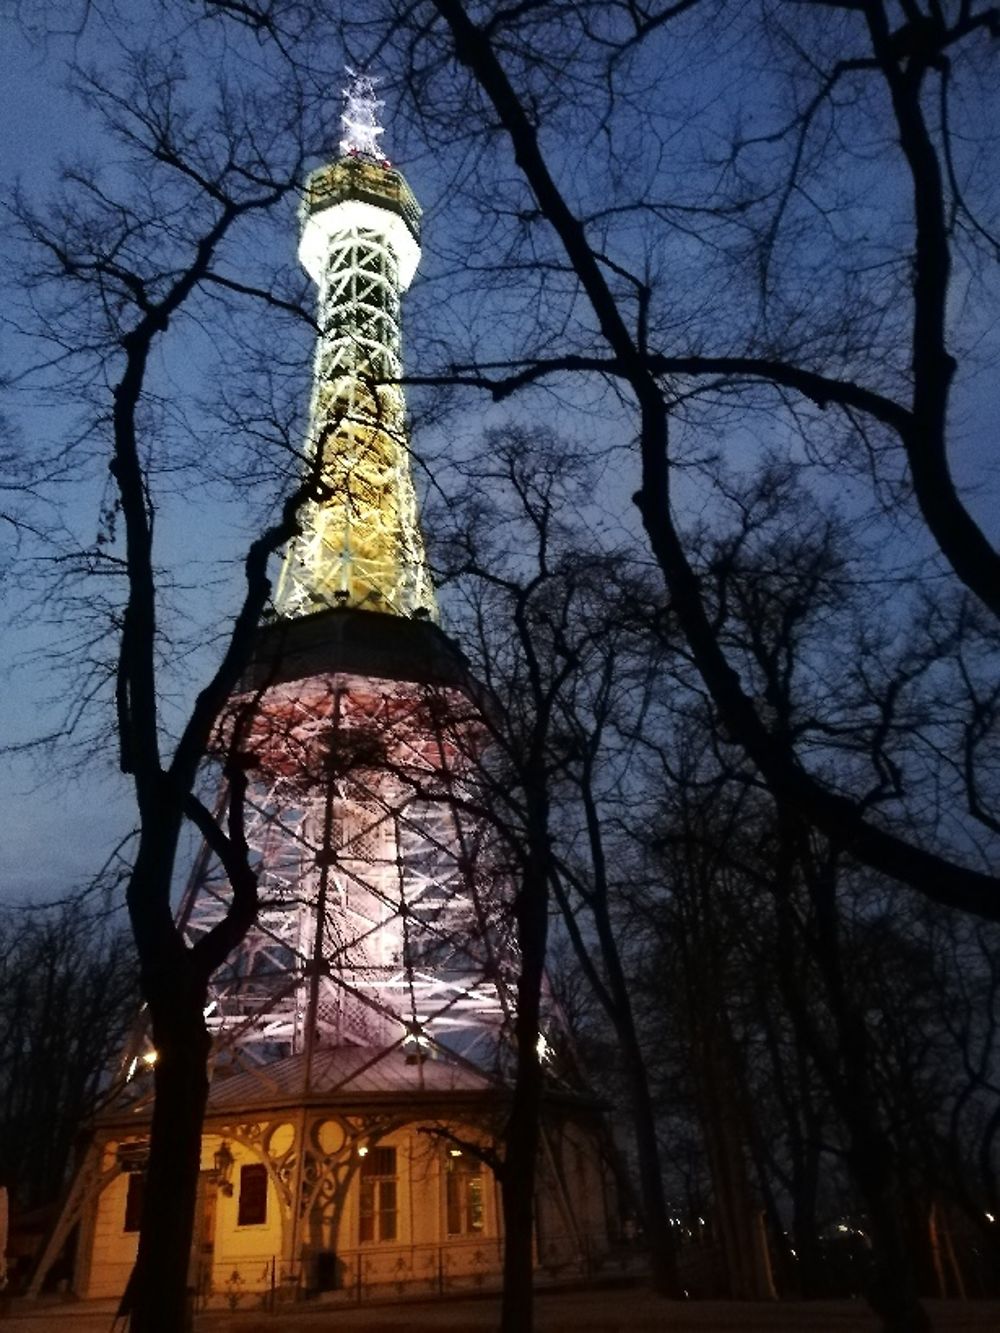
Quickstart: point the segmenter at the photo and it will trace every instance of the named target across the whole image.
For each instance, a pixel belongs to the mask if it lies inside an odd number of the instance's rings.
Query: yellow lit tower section
[[[300,259],[319,289],[319,328],[307,449],[308,465],[316,471],[318,496],[303,508],[300,534],[287,551],[276,598],[278,615],[290,619],[327,607],[354,607],[408,616],[437,615],[418,522],[407,434],[401,376],[400,295],[411,283],[419,258],[419,207],[403,176],[379,152],[378,103],[371,78],[352,73],[344,110],[340,159],[310,174],[303,203]]]

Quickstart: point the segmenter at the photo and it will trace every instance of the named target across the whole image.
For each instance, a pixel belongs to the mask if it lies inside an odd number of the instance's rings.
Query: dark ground
[[[537,1333],[658,1333],[659,1329],[679,1333],[736,1333],[741,1330],[795,1330],[801,1333],[877,1333],[878,1323],[861,1302],[743,1303],[710,1301],[675,1304],[659,1301],[640,1287],[540,1293],[537,1300]],[[498,1300],[491,1298],[379,1306],[297,1309],[275,1315],[247,1312],[202,1314],[196,1321],[196,1333],[402,1333],[437,1333],[493,1333],[498,1323]],[[114,1306],[107,1302],[59,1306],[50,1303],[30,1305],[19,1302],[0,1322],[1,1333],[112,1333]],[[927,1302],[935,1329],[940,1333],[1000,1333],[1000,1302]]]

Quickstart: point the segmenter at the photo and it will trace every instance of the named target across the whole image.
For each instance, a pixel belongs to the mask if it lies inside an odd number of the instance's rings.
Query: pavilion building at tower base
[[[472,1070],[437,1060],[351,1047],[324,1051],[314,1058],[310,1090],[302,1091],[303,1057],[294,1055],[267,1068],[268,1090],[255,1072],[214,1080],[204,1130],[190,1285],[198,1306],[258,1307],[313,1298],[353,1301],[412,1295],[428,1296],[498,1284],[502,1268],[503,1227],[499,1183],[475,1149],[492,1150],[503,1108],[496,1086]],[[588,1098],[552,1092],[546,1100],[536,1196],[536,1264],[550,1276],[592,1273],[608,1259],[615,1227],[615,1195],[609,1165],[601,1153],[600,1112]],[[80,1299],[120,1298],[135,1260],[148,1129],[146,1110],[106,1114],[98,1123],[77,1183],[81,1186],[73,1291]]]

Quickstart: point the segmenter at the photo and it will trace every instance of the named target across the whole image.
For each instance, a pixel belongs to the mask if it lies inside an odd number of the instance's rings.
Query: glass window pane
[[[362,1242],[395,1240],[397,1235],[397,1205],[396,1148],[371,1148],[362,1160],[360,1170],[359,1239]]]
[[[472,1234],[484,1230],[484,1192],[481,1163],[463,1154],[449,1155],[445,1160],[446,1231],[448,1235]]]
[[[484,1226],[483,1185],[481,1175],[468,1177],[468,1231],[481,1231]]]
[[[381,1181],[380,1188],[380,1223],[379,1234],[381,1240],[392,1240],[396,1238],[396,1181]]]
[[[453,1171],[449,1171],[446,1178],[447,1233],[451,1235],[461,1234],[461,1208],[460,1177]]]
[[[266,1223],[267,1213],[267,1168],[262,1164],[254,1164],[241,1167],[238,1212],[238,1225],[260,1225]]]

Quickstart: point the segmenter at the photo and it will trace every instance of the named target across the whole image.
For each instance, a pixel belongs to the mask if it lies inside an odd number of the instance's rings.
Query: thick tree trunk
[[[881,1320],[884,1333],[931,1333],[931,1322],[919,1299],[916,1274],[902,1218],[901,1201],[895,1177],[892,1148],[879,1131],[872,1132],[869,1126],[859,1123],[849,1126],[852,1141],[847,1160],[866,1205],[873,1250],[873,1270],[867,1293],[870,1304]]]
[[[816,1220],[818,1191],[818,1148],[809,1145],[796,1166],[793,1185],[792,1212],[792,1230],[798,1262],[796,1267],[799,1293],[803,1299],[815,1299],[823,1292],[823,1264]]]
[[[501,1181],[505,1235],[501,1333],[533,1333],[533,1230],[535,1185],[543,1079],[538,1049],[541,992],[548,928],[548,880],[536,861],[524,874],[516,907],[521,964],[518,986],[516,1026],[517,1066],[515,1083],[505,1135],[504,1167]]]
[[[171,968],[152,980],[147,989],[157,1061],[155,1067],[155,1100],[138,1257],[129,1289],[130,1333],[183,1333],[190,1328],[191,1304],[188,1292],[196,1197],[201,1155],[201,1132],[208,1091],[207,1061],[209,1042],[203,1016],[207,985],[184,952]]]
[[[812,1075],[807,1053],[800,1040],[796,1053],[799,1107],[793,1121],[792,1184],[792,1233],[797,1254],[796,1270],[800,1297],[813,1300],[823,1294],[825,1284],[824,1263],[817,1219],[820,1173],[820,1144],[823,1132],[812,1101]]]
[[[680,1295],[676,1252],[664,1194],[654,1111],[644,1063],[636,1041],[633,1051],[625,1039],[623,1046],[631,1087],[632,1108],[640,1179],[640,1193],[652,1284],[655,1291],[664,1296],[675,1297]]]
[[[916,1272],[904,1222],[904,1210],[894,1146],[883,1126],[871,1078],[871,1050],[864,1018],[852,1002],[841,970],[832,867],[820,875],[812,886],[820,922],[819,953],[838,1034],[841,1075],[829,1089],[850,1136],[847,1161],[866,1206],[873,1249],[873,1271],[867,1295],[874,1311],[879,1315],[885,1333],[929,1333],[932,1324],[920,1301]]]
[[[738,1091],[724,1054],[726,1043],[716,1024],[711,1024],[700,1047],[699,1063],[702,1092],[701,1117],[711,1173],[718,1231],[724,1253],[730,1298],[740,1300],[774,1299],[774,1293],[769,1266],[765,1264],[758,1233],[760,1225],[758,1210],[753,1202],[745,1146],[746,1136],[738,1105]]]
[[[854,1002],[844,974],[836,891],[836,857],[830,853],[819,866],[805,849],[801,864],[816,914],[814,951],[836,1032],[836,1048],[831,1048],[819,1033],[796,980],[792,963],[795,947],[787,898],[788,881],[782,884],[780,871],[777,909],[779,928],[779,970],[794,1024],[826,1084],[832,1102],[846,1130],[848,1139],[847,1164],[865,1206],[873,1254],[872,1276],[865,1294],[882,1323],[883,1333],[929,1333],[932,1324],[919,1299],[915,1268],[906,1236],[894,1145],[884,1128],[871,1075],[871,1049],[864,1017]],[[781,847],[785,873],[791,869],[787,859],[792,842]]]
[[[654,1290],[667,1297],[680,1297],[676,1247],[670,1225],[664,1192],[655,1114],[644,1056],[636,1029],[630,994],[608,908],[606,890],[597,897],[592,907],[610,992],[608,1012],[620,1043],[628,1080],[640,1179],[640,1193],[646,1245],[650,1260],[650,1274]],[[589,786],[585,793],[589,821],[595,826],[599,822]],[[599,830],[595,827],[591,837],[599,848]],[[603,877],[603,851],[600,847],[600,863]]]
[[[533,1232],[535,1164],[538,1142],[537,1112],[532,1112],[530,1101],[536,1100],[528,1086],[522,1086],[515,1093],[506,1133],[506,1148],[502,1189],[505,1236],[501,1327],[502,1333],[531,1333],[533,1326]]]

